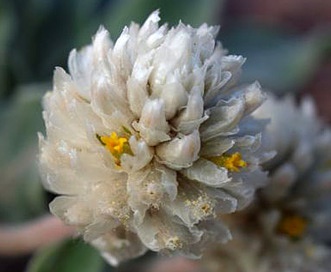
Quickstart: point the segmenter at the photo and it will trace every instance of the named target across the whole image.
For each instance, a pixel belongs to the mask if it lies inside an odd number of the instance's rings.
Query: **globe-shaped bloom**
[[[257,117],[272,117],[271,122],[264,135],[263,144],[277,151],[278,155],[263,166],[270,171],[270,184],[259,191],[259,200],[269,215],[272,210],[278,232],[295,240],[309,237],[315,241],[326,243],[331,240],[331,235],[327,230],[331,223],[331,129],[320,120],[316,114],[315,106],[312,100],[308,98],[303,99],[300,106],[296,106],[293,97],[288,97],[278,100],[270,96],[265,104],[253,114]]]
[[[276,272],[280,271],[303,272],[324,272],[331,271],[331,251],[326,244],[330,244],[331,206],[331,130],[316,116],[314,102],[306,97],[298,107],[293,98],[289,96],[282,99],[277,99],[270,95],[267,101],[253,114],[259,118],[271,118],[263,138],[263,145],[267,148],[275,149],[278,153],[275,157],[263,166],[270,171],[270,181],[267,186],[258,190],[256,199],[249,208],[230,217],[228,224],[232,225],[234,240],[225,247],[220,247],[208,254],[205,263],[209,265],[214,262],[218,270],[211,269],[210,271],[220,271],[221,267],[225,271],[262,272]]]
[[[265,183],[266,175],[259,166],[269,156],[259,148],[264,122],[255,120],[250,114],[266,99],[257,82],[243,87],[235,87],[244,60],[242,56],[227,55],[219,43],[214,42],[219,27],[210,27],[205,24],[196,29],[181,23],[176,27],[168,29],[166,25],[158,26],[158,12],[153,12],[141,27],[134,23],[125,28],[115,43],[110,40],[108,33],[102,26],[95,36],[92,44],[79,51],[73,50],[70,54],[68,63],[70,75],[60,68],[55,69],[53,90],[44,96],[44,116],[47,137],[40,136],[40,165],[44,186],[59,195],[50,205],[51,211],[69,225],[74,225],[85,240],[101,250],[104,257],[112,264],[143,254],[147,249],[169,253],[175,252],[190,257],[199,257],[205,244],[212,239],[223,243],[231,238],[230,232],[219,219],[219,215],[231,213],[245,207],[252,200],[255,190]]]

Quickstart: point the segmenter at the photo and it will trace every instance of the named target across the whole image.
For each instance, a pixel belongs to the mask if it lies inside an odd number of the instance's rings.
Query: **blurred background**
[[[247,57],[242,78],[244,82],[258,80],[265,89],[280,95],[292,92],[299,97],[303,95],[311,95],[316,101],[319,113],[326,122],[331,122],[331,1],[319,0],[244,0],[116,0],[0,0],[0,176],[0,225],[19,224],[40,217],[48,212],[48,202],[52,199],[52,195],[44,191],[40,184],[36,162],[38,144],[36,132],[44,130],[41,112],[41,98],[46,91],[51,89],[53,71],[55,66],[67,67],[67,57],[72,48],[79,48],[89,43],[101,23],[110,31],[112,39],[116,39],[125,25],[133,21],[140,23],[155,9],[160,9],[162,21],[174,26],[179,20],[196,27],[205,22],[222,26],[218,38],[231,54],[239,54]],[[33,254],[12,257],[0,256],[0,272],[27,271],[31,272],[72,271],[88,272],[93,271],[125,271],[133,267],[138,272],[141,265],[150,255],[115,269],[106,265],[98,254],[93,249],[79,241],[71,239],[42,249]]]

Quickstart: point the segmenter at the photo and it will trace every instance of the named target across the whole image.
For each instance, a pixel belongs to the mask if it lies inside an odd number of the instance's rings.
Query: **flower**
[[[295,243],[289,243],[282,240],[264,240],[258,232],[242,233],[244,232],[235,232],[233,240],[223,247],[219,246],[211,248],[207,251],[199,262],[199,267],[201,271],[212,272],[224,271],[231,272],[329,272],[331,267],[330,260],[330,251],[327,247],[320,244],[316,244],[306,240],[302,240]]]
[[[273,116],[264,136],[263,145],[275,150],[279,153],[263,167],[270,171],[270,183],[258,193],[260,201],[267,205],[269,210],[275,212],[276,230],[290,239],[298,239],[309,237],[315,241],[327,242],[331,240],[331,235],[327,230],[331,222],[331,211],[329,207],[331,200],[331,153],[331,129],[322,122],[316,115],[314,102],[308,98],[303,99],[300,107],[296,107],[293,97],[288,97],[278,100],[271,96],[265,104],[253,114],[257,117]]]
[[[288,271],[326,272],[331,270],[330,256],[331,252],[327,245],[330,241],[331,212],[330,208],[331,200],[331,129],[316,117],[314,102],[308,98],[304,98],[299,108],[295,103],[294,98],[290,96],[278,100],[270,94],[267,100],[253,115],[258,118],[266,118],[271,117],[262,141],[264,146],[277,151],[277,155],[271,160],[264,164],[264,168],[270,171],[270,181],[267,186],[258,190],[256,199],[251,207],[229,218],[234,235],[234,241],[223,248],[216,249],[219,259],[215,258],[215,253],[209,253],[205,263],[207,264],[216,260],[227,271],[265,272]]]
[[[101,250],[104,257],[112,264],[143,254],[147,249],[169,253],[178,253],[192,258],[200,256],[205,244],[212,240],[225,242],[231,238],[230,232],[216,216],[244,208],[252,200],[255,190],[265,183],[266,175],[259,166],[269,155],[259,148],[264,122],[256,120],[250,115],[266,99],[258,83],[234,88],[245,59],[240,56],[228,55],[214,39],[219,27],[210,27],[205,24],[196,29],[181,23],[176,27],[168,29],[166,25],[158,26],[159,17],[157,11],[152,13],[141,27],[133,23],[125,28],[115,43],[110,40],[108,32],[101,26],[91,44],[80,51],[72,50],[68,62],[70,75],[60,68],[55,69],[53,91],[46,94],[43,102],[47,137],[40,136],[40,168],[44,186],[49,190],[61,195],[50,204],[51,211],[69,225],[74,225],[85,240]]]

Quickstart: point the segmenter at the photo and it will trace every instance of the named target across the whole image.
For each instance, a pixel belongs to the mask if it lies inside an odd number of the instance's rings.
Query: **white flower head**
[[[264,166],[270,171],[270,183],[259,192],[259,199],[278,215],[278,230],[293,238],[303,238],[308,236],[317,241],[327,242],[331,240],[331,236],[328,230],[331,223],[331,139],[331,129],[324,124],[317,116],[315,112],[315,106],[312,100],[308,98],[304,98],[300,106],[296,106],[293,97],[286,97],[280,100],[270,96],[267,102],[253,114],[257,117],[272,117],[271,122],[268,126],[262,143],[274,149],[279,153]]]
[[[267,157],[260,148],[261,133],[265,122],[255,120],[250,114],[266,99],[258,83],[234,89],[244,58],[240,56],[226,55],[220,44],[214,41],[219,27],[210,27],[205,24],[196,29],[181,23],[170,30],[166,25],[158,27],[158,12],[153,12],[142,26],[134,24],[125,28],[115,43],[110,40],[108,32],[101,27],[94,38],[92,44],[79,51],[73,50],[69,57],[69,75],[61,67],[55,70],[53,91],[45,95],[44,102],[44,115],[47,137],[40,136],[40,166],[44,184],[46,188],[60,195],[50,205],[51,211],[68,224],[75,226],[84,239],[100,249],[107,260],[113,264],[142,254],[148,249],[169,253],[175,252],[190,257],[199,257],[204,245],[216,239],[223,243],[231,238],[230,232],[216,217],[245,207],[251,201],[256,189],[264,184],[267,175],[260,169],[260,163]]]
[[[331,270],[330,256],[331,252],[327,245],[330,241],[331,207],[331,130],[320,121],[316,115],[313,101],[307,98],[302,101],[301,105],[297,106],[293,97],[278,99],[270,95],[266,103],[261,106],[253,115],[260,118],[271,118],[271,122],[267,126],[262,142],[268,148],[274,149],[279,153],[264,165],[270,172],[270,181],[266,187],[259,189],[257,196],[251,207],[229,218],[231,222],[234,238],[233,242],[224,247],[217,249],[219,258],[217,262],[227,271],[263,272],[284,271],[299,272],[303,271],[312,272],[325,272]],[[207,264],[216,259],[213,255],[208,254]]]
[[[249,235],[242,233],[234,233],[234,239],[225,246],[221,246],[210,248],[204,255],[200,263],[200,267],[207,272],[217,272],[221,271],[232,272],[328,272],[331,268],[330,258],[331,254],[330,250],[325,246],[316,244],[306,240],[302,240],[295,243],[290,244],[284,241],[278,241],[277,245],[274,241],[262,239],[261,233],[251,231]]]

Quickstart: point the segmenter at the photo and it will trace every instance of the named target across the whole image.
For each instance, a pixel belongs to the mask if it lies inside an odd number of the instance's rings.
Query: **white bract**
[[[268,206],[270,211],[274,213],[272,217],[278,225],[279,231],[293,238],[302,238],[309,237],[315,241],[327,242],[331,240],[331,235],[328,230],[331,223],[331,129],[327,126],[317,117],[313,101],[308,98],[303,99],[300,106],[296,106],[293,97],[288,97],[278,100],[270,96],[265,104],[254,113],[256,117],[272,117],[271,121],[264,135],[263,144],[277,151],[277,155],[264,166],[271,172],[269,185],[259,192],[259,199]]]
[[[284,240],[278,239],[269,240],[262,237],[257,228],[255,231],[250,230],[248,234],[234,232],[234,239],[221,248],[221,246],[215,247],[206,252],[200,263],[201,271],[212,272],[226,271],[227,272],[329,272],[331,268],[330,257],[331,253],[327,246],[319,245],[307,240],[301,240],[294,243],[290,243]]]
[[[331,130],[320,121],[316,115],[313,101],[307,98],[303,100],[300,106],[296,105],[293,97],[286,97],[279,100],[270,95],[267,101],[253,114],[259,118],[271,118],[262,141],[266,148],[275,149],[278,153],[274,158],[263,166],[270,171],[270,181],[267,186],[258,191],[256,199],[251,207],[230,218],[233,232],[234,240],[225,247],[216,249],[218,258],[213,257],[216,253],[207,254],[206,264],[215,261],[219,270],[249,272],[276,272],[280,271],[297,272],[324,272],[331,271],[331,252],[328,246],[331,240],[330,226],[331,225]]]
[[[178,253],[190,257],[199,257],[204,246],[211,240],[225,242],[231,238],[230,231],[215,217],[244,208],[252,199],[256,189],[264,184],[267,175],[260,169],[260,164],[269,156],[259,149],[264,122],[255,120],[250,114],[266,99],[258,83],[234,88],[245,59],[240,56],[228,55],[214,39],[219,27],[210,27],[205,24],[196,29],[181,23],[170,30],[166,25],[158,27],[158,12],[153,12],[141,27],[134,23],[125,28],[115,43],[110,40],[108,32],[102,26],[95,36],[92,44],[79,51],[73,50],[70,54],[68,63],[70,75],[60,68],[55,70],[53,91],[44,96],[44,116],[47,137],[40,136],[40,165],[44,187],[60,195],[50,205],[51,211],[69,225],[74,225],[85,240],[101,250],[104,257],[112,264],[143,254],[147,249],[169,253]]]

